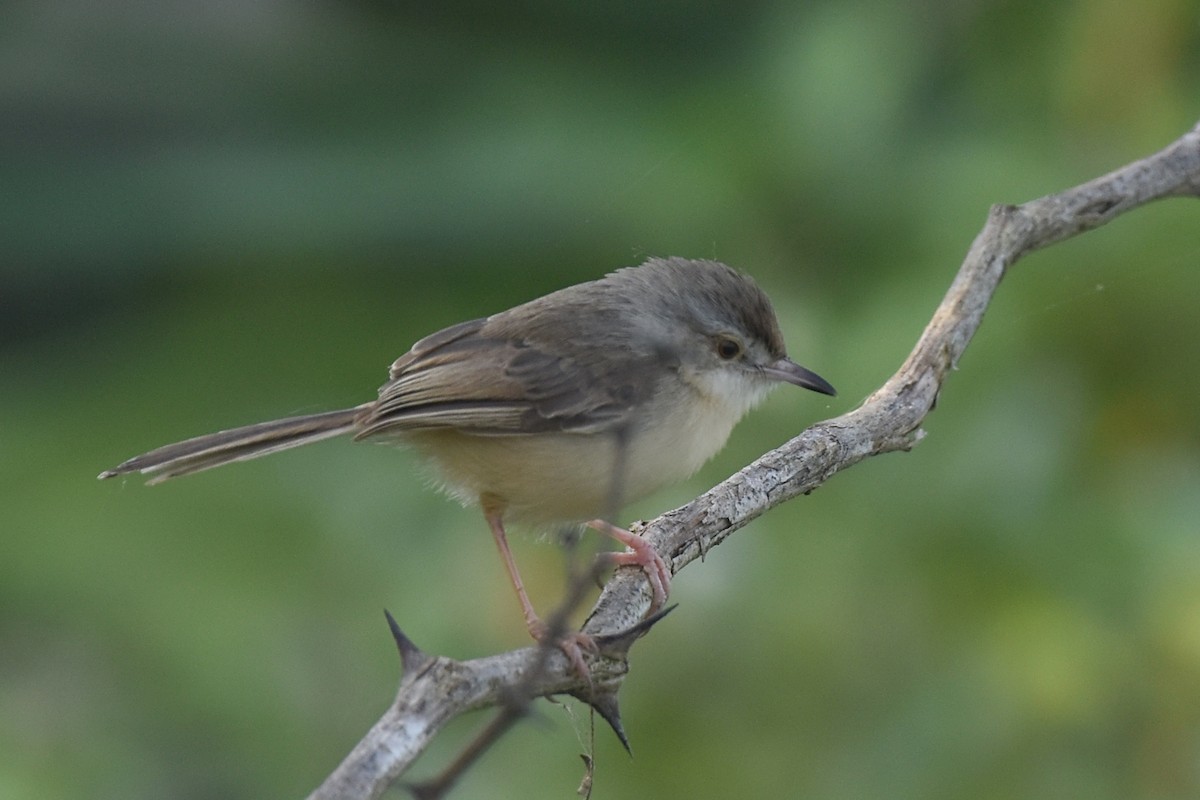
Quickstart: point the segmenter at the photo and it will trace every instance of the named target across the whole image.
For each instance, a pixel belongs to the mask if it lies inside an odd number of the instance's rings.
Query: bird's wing
[[[358,438],[410,430],[449,428],[476,435],[520,435],[553,432],[590,433],[622,429],[634,407],[653,391],[653,373],[623,358],[619,369],[596,348],[573,340],[569,357],[561,341],[546,339],[537,341],[515,335],[492,333],[485,318],[455,325],[424,338],[391,366],[391,378],[380,390],[378,399],[359,420]]]

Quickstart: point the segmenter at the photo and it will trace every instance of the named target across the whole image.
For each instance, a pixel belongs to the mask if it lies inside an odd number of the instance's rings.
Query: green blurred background
[[[1018,202],[1076,184],[1165,145],[1200,117],[1200,9],[1193,0],[614,3],[330,2],[105,3],[12,1],[0,13],[0,798],[244,798],[304,796],[332,769],[391,700],[398,669],[381,611],[386,606],[426,650],[467,659],[526,644],[520,617],[481,518],[428,491],[411,452],[333,442],[147,489],[136,479],[97,483],[95,473],[149,447],[219,428],[369,400],[391,361],[424,333],[656,255],[715,257],[753,273],[776,299],[793,356],[838,386],[838,399],[782,390],[739,428],[727,449],[694,480],[627,511],[648,517],[683,501],[818,418],[848,410],[889,375],[911,347],[993,202]],[[759,521],[676,580],[677,611],[637,648],[622,705],[637,758],[627,759],[608,730],[596,730],[597,798],[1192,798],[1200,791],[1200,207],[1176,200],[1143,209],[1098,232],[1029,257],[1009,277],[914,452],[869,461]],[[457,797],[573,797],[589,721],[581,708],[545,705],[470,772]],[[549,609],[563,590],[563,555],[552,544],[518,536],[516,548],[538,606]],[[454,725],[419,765],[430,775],[486,720],[480,714]]]

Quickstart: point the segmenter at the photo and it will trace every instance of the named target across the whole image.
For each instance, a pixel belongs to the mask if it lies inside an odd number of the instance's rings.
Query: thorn
[[[613,691],[593,691],[587,695],[572,692],[572,696],[591,706],[609,725],[628,754],[632,757],[632,750],[621,720],[617,692]]]
[[[587,688],[570,692],[570,694],[593,708],[609,725],[627,752],[632,757],[631,747],[620,717],[618,694],[620,683],[616,682],[611,688],[591,686]],[[634,626],[615,634],[595,635],[594,639],[601,649],[601,655],[624,661],[632,644],[654,625],[678,606],[672,605],[642,620]]]
[[[600,647],[603,655],[617,654],[621,657],[625,656],[633,643],[678,606],[675,604],[662,609],[652,615],[648,616],[626,630],[611,634],[597,634],[592,637]]]
[[[401,659],[402,669],[405,674],[411,674],[421,669],[428,662],[429,657],[406,636],[390,612],[385,609],[384,613]]]

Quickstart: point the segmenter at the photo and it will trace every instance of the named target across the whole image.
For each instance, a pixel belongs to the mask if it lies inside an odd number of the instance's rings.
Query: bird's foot
[[[629,552],[607,553],[602,556],[615,566],[637,565],[643,569],[650,585],[652,594],[651,606],[647,614],[652,615],[664,606],[669,594],[671,575],[670,569],[663,558],[645,538],[641,536],[602,520],[594,520],[586,523],[588,527],[611,537],[629,548]]]
[[[531,620],[527,620],[527,626],[531,636],[541,644],[552,644],[558,647],[566,656],[576,673],[585,680],[590,681],[590,671],[582,653],[598,654],[598,646],[592,636],[579,631],[567,631],[556,637],[551,637],[549,627],[539,618],[535,617]]]

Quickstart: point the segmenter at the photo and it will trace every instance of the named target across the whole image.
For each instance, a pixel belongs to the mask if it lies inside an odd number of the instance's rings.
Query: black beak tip
[[[811,373],[811,378],[816,379],[804,386],[813,391],[833,397],[837,397],[837,391],[833,386],[815,373]]]
[[[831,396],[837,396],[837,390],[827,381],[815,373],[784,357],[773,364],[768,368],[767,373],[772,377],[812,391]]]

